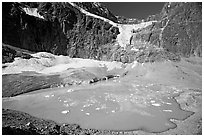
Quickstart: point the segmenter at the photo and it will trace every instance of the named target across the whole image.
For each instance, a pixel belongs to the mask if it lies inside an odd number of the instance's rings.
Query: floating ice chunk
[[[106,104],[103,104],[101,107],[101,109],[106,109],[107,108]]]
[[[154,103],[155,103],[155,100],[152,100],[149,102]]]
[[[151,105],[155,106],[161,106],[161,105],[157,103],[155,103]]]
[[[163,100],[159,100],[164,104],[171,105],[173,103],[168,102],[164,102]],[[169,98],[168,97],[168,99],[169,99]]]
[[[51,96],[49,95],[44,96],[47,98],[48,98]]]
[[[172,110],[162,110],[165,112],[172,112]]]
[[[113,110],[110,112],[114,113],[117,111]]]
[[[83,112],[84,110],[83,109],[79,110]]]
[[[86,113],[86,115],[90,115],[90,113]]]
[[[53,97],[54,97],[54,94],[50,95]]]
[[[165,104],[171,105],[173,103],[165,102]]]
[[[60,113],[65,114],[66,114],[70,112],[69,110],[65,110]]]
[[[69,101],[65,100],[63,102],[65,103]]]
[[[69,104],[64,104],[64,106],[69,107]]]
[[[70,103],[70,106],[76,106],[77,104],[77,102],[74,102]]]
[[[89,107],[90,105],[89,104],[85,104],[85,105],[82,106],[84,107]]]
[[[73,92],[73,89],[68,89],[67,92]]]
[[[97,107],[95,110],[99,110],[101,109]]]

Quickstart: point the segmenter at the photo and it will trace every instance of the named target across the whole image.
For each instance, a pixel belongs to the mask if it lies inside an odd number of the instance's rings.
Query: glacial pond
[[[170,121],[170,119],[174,119],[183,120],[193,114],[193,112],[182,110],[174,97],[179,95],[182,91],[174,87],[159,85],[152,83],[148,83],[143,85],[132,82],[130,83],[121,83],[118,81],[111,81],[107,82],[103,82],[96,84],[75,87],[46,89],[9,98],[3,98],[2,104],[4,109],[5,108],[21,111],[40,118],[52,120],[61,123],[79,124],[83,128],[89,128],[105,130],[144,130],[150,132],[161,132],[176,127],[176,124]]]

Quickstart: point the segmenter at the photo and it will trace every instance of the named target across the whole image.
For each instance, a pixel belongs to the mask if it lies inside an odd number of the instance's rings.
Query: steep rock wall
[[[155,45],[162,47],[168,51],[182,56],[188,57],[192,55],[201,56],[202,56],[202,4],[200,3],[177,3],[174,2],[170,3],[166,3],[163,8],[160,14],[161,20],[152,24],[152,25],[140,30],[137,30],[133,36],[131,43],[135,44],[137,47],[137,44],[136,44],[138,40],[148,42]]]
[[[2,23],[3,33],[2,42],[6,44],[36,52],[43,51],[50,52],[55,54],[68,55],[72,57],[90,58],[99,59],[100,57],[99,51],[101,46],[107,43],[113,42],[119,32],[117,28],[108,23],[101,20],[86,15],[82,13],[77,9],[68,3],[38,3],[34,5],[38,10],[39,14],[45,18],[43,19],[28,15],[23,9],[24,5],[17,3],[8,3],[4,2],[2,5]],[[27,4],[26,7],[30,7]]]
[[[114,17],[107,8],[97,9],[102,5],[95,3],[76,3],[72,4],[63,2],[59,3],[40,3],[3,3],[3,16],[2,20],[3,30],[3,43],[36,52],[43,51],[50,52],[56,54],[66,55],[73,57],[88,58],[102,60],[111,60],[120,61],[125,63],[132,62],[136,60],[140,62],[153,62],[159,60],[179,60],[179,56],[183,56],[188,57],[192,55],[202,56],[202,16],[202,7],[200,3],[166,3],[160,13],[155,15],[150,16],[144,24],[148,24],[149,25],[141,26],[142,24],[117,24]],[[28,14],[22,9],[25,8],[36,8],[39,15],[43,17],[42,19]],[[16,57],[5,54],[6,59]],[[83,12],[85,8],[87,11]]]

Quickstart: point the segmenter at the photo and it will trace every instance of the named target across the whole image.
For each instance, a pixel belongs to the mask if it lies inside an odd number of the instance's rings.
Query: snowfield
[[[154,22],[157,22],[155,21],[148,21],[150,22],[145,22],[138,24],[118,24],[117,26],[119,29],[120,34],[117,35],[117,39],[116,39],[120,46],[122,47],[126,47],[126,45],[130,44],[130,39],[133,34],[133,31],[137,31],[136,30],[144,28],[150,25]]]
[[[73,58],[71,58],[67,56],[61,56],[63,55],[57,56],[50,53],[42,52],[38,52],[40,53],[32,54],[31,54],[34,58],[29,59],[15,58],[15,61],[11,63],[7,63],[4,65],[8,66],[6,68],[2,70],[2,74],[11,74],[20,73],[24,71],[34,71],[38,73],[42,73],[47,74],[65,71],[66,70],[70,68],[74,68],[93,67],[106,67],[108,72],[114,69],[118,69],[122,68],[124,64],[120,62],[114,62],[116,61],[111,62],[105,61],[101,61],[89,59]]]

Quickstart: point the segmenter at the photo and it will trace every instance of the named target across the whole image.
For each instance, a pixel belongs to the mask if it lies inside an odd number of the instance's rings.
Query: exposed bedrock
[[[171,3],[166,3],[163,8],[160,14],[161,20],[160,20],[145,28],[135,31],[130,43],[137,46],[137,42],[138,40],[148,42],[152,44],[157,46],[162,47],[169,52],[170,52],[183,56],[188,57],[192,55],[198,56],[201,57],[202,55],[202,7],[201,3],[177,3],[173,2]]]
[[[44,51],[53,53],[59,55],[67,55],[71,57],[90,58],[100,60],[111,60],[120,61],[124,63],[131,62],[136,60],[142,63],[148,61],[153,62],[159,60],[178,60],[179,56],[183,56],[187,57],[193,55],[201,57],[202,55],[201,49],[202,24],[202,10],[201,3],[166,3],[159,14],[149,16],[145,21],[152,21],[151,25],[142,25],[142,23],[136,25],[132,25],[132,29],[130,29],[131,25],[123,24],[125,25],[109,23],[110,21],[117,22],[116,18],[109,10],[99,3],[74,3],[79,7],[73,6],[69,3],[51,3],[3,3],[2,13],[2,23],[3,33],[2,42],[20,48],[35,52]],[[29,9],[36,8],[32,11],[37,11],[38,16],[37,17],[29,15],[25,12],[25,7]],[[119,35],[120,33],[121,39],[128,37],[126,44],[120,45],[116,44],[120,40]],[[82,8],[88,12],[102,18],[84,14],[79,8]],[[168,53],[176,57],[169,57]],[[150,52],[147,47],[152,47]],[[158,51],[158,47],[163,49]],[[149,22],[143,22],[143,24],[148,23]],[[142,46],[145,50],[141,50]]]
[[[24,4],[14,3],[3,3],[2,13],[3,13],[2,19],[2,23],[3,33],[2,42],[6,44],[36,52],[43,51],[50,52],[55,54],[68,55],[71,57],[92,58],[96,59],[100,59],[99,55],[102,45],[112,42],[116,39],[118,33],[118,29],[110,24],[99,19],[94,18],[90,16],[87,16],[74,7],[68,3],[39,3],[33,6],[38,9],[39,14],[43,16],[44,19],[29,15],[22,9],[26,6]]]

